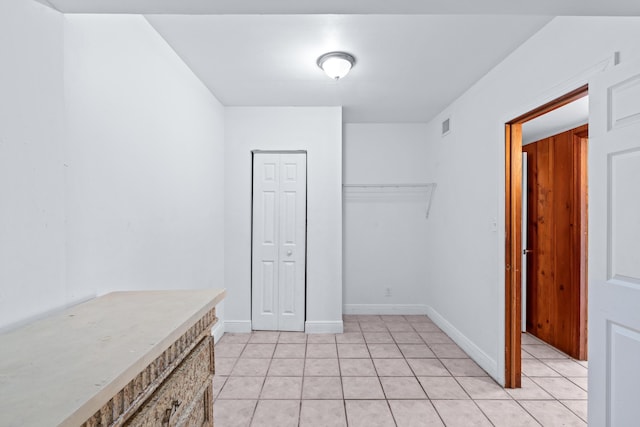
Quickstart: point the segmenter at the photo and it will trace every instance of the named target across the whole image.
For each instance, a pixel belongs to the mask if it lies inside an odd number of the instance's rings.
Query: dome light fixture
[[[355,57],[352,55],[344,52],[337,51],[324,54],[318,58],[317,63],[318,67],[322,69],[330,78],[338,80],[346,76],[355,63]]]

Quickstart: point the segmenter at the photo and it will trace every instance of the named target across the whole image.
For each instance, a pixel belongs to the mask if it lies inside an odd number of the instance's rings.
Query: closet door
[[[306,153],[261,153],[255,152],[253,159],[253,208],[252,231],[252,329],[258,330],[304,331],[306,239]]]

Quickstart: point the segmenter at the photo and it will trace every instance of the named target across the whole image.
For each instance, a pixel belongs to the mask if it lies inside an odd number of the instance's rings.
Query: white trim
[[[212,327],[211,334],[214,339],[214,344],[218,342],[225,332],[225,327],[224,322],[220,321],[219,321]]]
[[[309,334],[318,333],[343,333],[343,321],[305,321],[305,333]]]
[[[423,315],[427,315],[427,306],[423,304],[345,304],[343,307],[344,314],[353,315]]]
[[[426,306],[427,310],[427,314],[432,321],[438,326],[480,366],[492,377],[502,385],[504,386],[504,381],[499,379],[498,372],[498,362],[488,355],[473,342],[451,324],[441,315],[430,306]]]
[[[243,320],[225,320],[224,323],[224,332],[233,333],[250,333],[252,330],[251,321],[249,320],[241,321]]]

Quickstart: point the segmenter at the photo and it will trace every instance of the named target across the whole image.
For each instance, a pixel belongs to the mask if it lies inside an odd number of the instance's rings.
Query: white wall
[[[307,197],[308,201],[307,220],[307,290],[306,331],[311,332],[336,332],[342,330],[342,201],[341,193],[342,175],[342,116],[340,107],[231,107],[226,109],[225,137],[225,281],[228,293],[225,303],[225,327],[227,331],[248,331],[250,327],[251,311],[251,193],[252,150],[307,150]]]
[[[555,19],[490,72],[429,124],[428,135],[431,156],[436,159],[436,166],[429,171],[430,179],[439,183],[428,226],[430,241],[427,258],[426,295],[431,315],[490,373],[500,381],[504,379],[504,123],[587,82],[588,76],[596,71],[596,65],[612,57],[615,51],[620,51],[622,60],[640,56],[640,18],[566,18]],[[451,133],[442,139],[439,134],[441,123],[446,117],[451,117]],[[495,217],[497,221],[495,229],[492,224]]]
[[[114,290],[204,288],[223,287],[224,251],[223,201],[224,197],[224,108],[141,15],[66,15],[65,74],[69,135],[67,150],[68,275],[70,291],[77,295],[94,292],[100,294]]]
[[[16,323],[69,303],[73,298],[65,287],[64,203],[64,179],[65,171],[63,153],[64,113],[63,80],[63,15],[38,3],[21,0],[1,0],[0,5],[0,328]]]
[[[425,260],[428,243],[425,193],[410,194],[400,189],[382,189],[378,192],[353,194],[348,187],[344,193],[343,241],[344,277],[344,310],[346,314],[410,314],[424,313]],[[428,154],[426,124],[345,124],[343,158],[344,184],[410,184],[427,183],[429,171],[432,167]]]

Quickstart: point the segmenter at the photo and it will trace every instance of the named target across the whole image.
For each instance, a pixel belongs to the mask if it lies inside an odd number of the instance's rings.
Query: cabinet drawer
[[[211,382],[213,369],[213,344],[212,337],[206,336],[171,374],[160,387],[124,425],[128,426],[145,427],[175,426],[182,417],[184,411],[192,406],[192,402],[196,399],[204,384]]]

